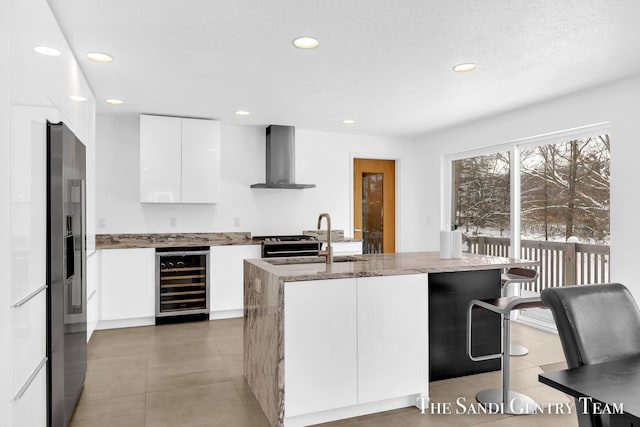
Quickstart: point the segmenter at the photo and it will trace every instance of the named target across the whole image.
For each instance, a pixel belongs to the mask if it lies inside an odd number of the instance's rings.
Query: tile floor
[[[242,376],[242,318],[167,325],[96,331],[89,343],[87,376],[85,386],[72,420],[71,427],[268,427],[268,423]],[[328,423],[323,426],[361,427],[464,426],[577,426],[576,415],[552,415],[544,414],[524,416],[465,414],[456,414],[456,399],[465,398],[465,407],[470,407],[477,390],[500,387],[500,371],[430,383],[431,402],[451,402],[453,415],[423,415],[415,408],[408,408]],[[537,375],[543,371],[562,369],[566,365],[557,335],[513,323],[512,339],[529,347],[530,354],[512,359],[512,388],[527,394],[539,402],[571,402],[567,396],[537,382]]]

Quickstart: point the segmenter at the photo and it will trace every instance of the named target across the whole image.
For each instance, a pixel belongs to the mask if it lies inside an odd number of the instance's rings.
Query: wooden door
[[[354,238],[363,240],[363,253],[395,253],[395,160],[360,159],[356,158],[354,162]]]

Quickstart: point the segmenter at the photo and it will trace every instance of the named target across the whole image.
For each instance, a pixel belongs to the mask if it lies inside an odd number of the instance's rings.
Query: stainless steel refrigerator
[[[84,384],[87,362],[86,265],[85,211],[85,169],[86,164],[85,147],[65,124],[47,122],[47,284],[47,344],[48,366],[47,379],[48,427],[67,427]]]

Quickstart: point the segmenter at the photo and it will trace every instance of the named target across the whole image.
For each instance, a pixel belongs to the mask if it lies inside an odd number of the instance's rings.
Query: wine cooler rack
[[[173,321],[208,319],[209,307],[209,247],[199,247],[197,248],[156,248],[156,323],[164,323],[163,321]]]

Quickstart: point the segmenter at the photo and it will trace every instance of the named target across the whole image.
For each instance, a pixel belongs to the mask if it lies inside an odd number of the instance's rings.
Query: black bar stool
[[[515,296],[484,300],[473,300],[469,303],[467,319],[467,354],[472,361],[482,361],[502,358],[502,389],[491,389],[480,391],[476,396],[476,400],[490,409],[501,408],[503,413],[510,414],[530,414],[536,411],[536,402],[526,395],[509,389],[510,371],[510,314],[512,310],[544,306],[539,297],[524,298]],[[501,352],[495,354],[476,356],[472,355],[472,335],[471,331],[472,319],[472,311],[475,305],[501,315],[503,326]]]
[[[509,269],[501,275],[502,296],[504,297],[509,296],[509,289],[511,284],[522,283],[536,283],[538,276],[538,271],[531,269],[514,267]],[[522,345],[514,343],[510,343],[510,356],[522,356],[528,354],[528,348]]]

